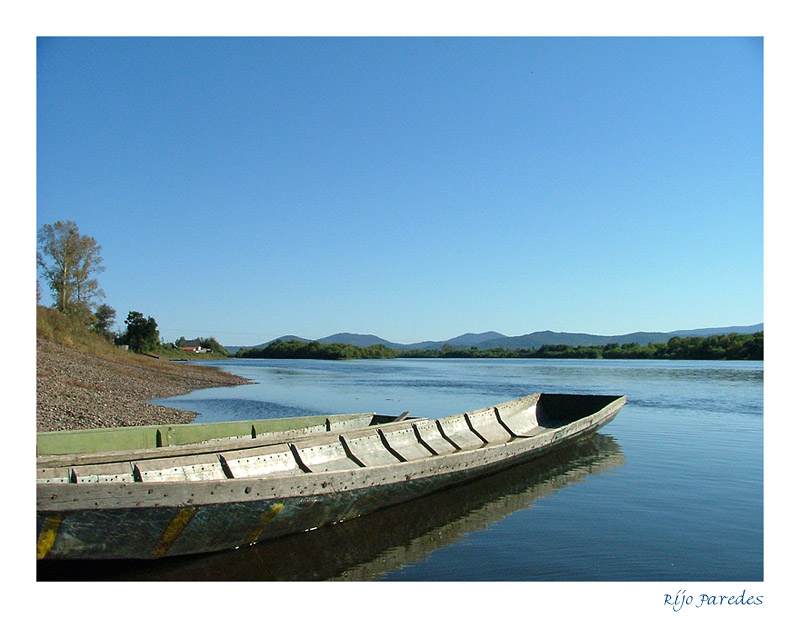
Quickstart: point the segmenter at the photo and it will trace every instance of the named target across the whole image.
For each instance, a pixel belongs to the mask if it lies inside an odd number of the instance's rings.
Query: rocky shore
[[[148,400],[179,395],[203,388],[238,385],[248,383],[246,379],[211,368],[139,356],[120,355],[119,359],[101,357],[39,338],[37,342],[37,431],[46,431],[141,425],[187,423],[196,417],[196,413],[146,403]]]

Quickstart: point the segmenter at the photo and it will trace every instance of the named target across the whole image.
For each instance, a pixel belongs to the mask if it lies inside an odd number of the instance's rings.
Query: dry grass
[[[84,352],[112,360],[119,360],[127,355],[103,337],[89,330],[78,320],[47,307],[37,306],[37,338],[57,343]]]
[[[37,338],[52,342],[102,359],[119,363],[117,370],[121,375],[140,376],[142,371],[157,375],[165,381],[184,382],[188,379],[209,385],[221,383],[220,372],[214,368],[180,363],[172,363],[120,349],[108,340],[86,328],[80,321],[50,308],[37,306]]]

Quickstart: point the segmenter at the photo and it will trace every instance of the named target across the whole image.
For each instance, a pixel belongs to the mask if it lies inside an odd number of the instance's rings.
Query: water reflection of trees
[[[401,567],[421,560],[427,555],[522,509],[528,508],[537,500],[599,471],[623,465],[625,458],[615,440],[607,435],[595,435],[592,439],[563,449],[544,457],[438,493],[366,515],[354,520],[232,551],[203,556],[164,559],[156,562],[100,562],[43,563],[39,565],[39,579],[94,580],[183,580],[306,581],[339,580],[357,581],[372,580]]]

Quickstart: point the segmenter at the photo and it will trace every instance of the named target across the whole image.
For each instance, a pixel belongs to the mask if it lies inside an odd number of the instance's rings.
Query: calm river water
[[[628,395],[628,402],[619,415],[590,442],[485,479],[339,525],[236,551],[133,567],[104,568],[102,578],[152,580],[165,579],[465,581],[763,581],[763,362],[562,360],[395,360],[371,361],[239,360],[211,363],[256,381],[252,385],[204,390],[156,402],[199,412],[198,422],[347,412],[410,413],[435,418],[488,406],[534,392],[556,392]]]

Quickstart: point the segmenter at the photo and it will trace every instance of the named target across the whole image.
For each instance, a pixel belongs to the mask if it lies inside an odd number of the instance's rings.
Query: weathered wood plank
[[[458,447],[442,435],[436,421],[422,421],[424,422],[415,423],[413,427],[417,435],[417,439],[429,449],[433,451],[438,455],[443,455],[455,452]]]
[[[144,483],[180,481],[200,481],[221,480],[228,478],[217,454],[202,455],[148,460],[137,462],[134,466],[134,477]]]
[[[466,421],[472,430],[489,443],[493,444],[506,442],[512,438],[512,434],[502,426],[497,417],[495,410],[494,408],[470,412],[465,415]]]
[[[358,462],[349,457],[337,435],[308,441],[298,444],[293,444],[296,456],[299,460],[300,467],[310,472],[329,472],[362,468]]]
[[[389,429],[379,428],[378,431],[384,438],[391,448],[407,461],[428,458],[434,456],[434,453],[421,443],[416,433],[411,426],[397,429]]]
[[[305,473],[300,468],[287,443],[258,448],[235,451],[228,451],[220,455],[234,478],[246,478],[260,476],[278,476]]]
[[[454,417],[438,420],[436,422],[444,436],[457,445],[459,449],[464,450],[473,449],[482,447],[485,443],[476,433],[471,430],[464,416],[460,415]]]
[[[349,436],[345,439],[345,446],[347,450],[366,466],[374,466],[395,464],[403,460],[387,449],[376,430],[372,429],[366,433],[362,432],[358,435]]]

